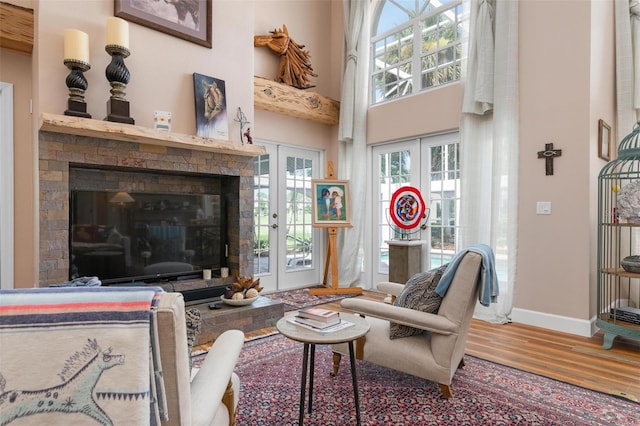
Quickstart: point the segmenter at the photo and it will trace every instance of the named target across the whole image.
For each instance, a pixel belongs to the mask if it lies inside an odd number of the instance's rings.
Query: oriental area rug
[[[359,387],[362,425],[564,425],[640,425],[640,404],[582,388],[472,357],[465,356],[466,366],[455,374],[452,386],[455,395],[448,400],[441,399],[438,384],[363,361],[356,361]],[[303,345],[278,334],[246,342],[235,369],[241,380],[240,400],[235,425],[262,425],[285,426],[298,424],[301,370]],[[316,347],[313,412],[305,414],[305,425],[341,426],[355,423],[355,408],[348,357],[344,357],[337,377],[330,377],[332,366],[330,346],[320,345]],[[202,360],[203,355],[195,358],[196,365]]]
[[[353,297],[358,294],[336,295],[310,295],[308,287],[300,289],[285,291],[269,294],[265,294],[264,296],[271,299],[285,304],[284,308],[285,312],[302,309],[308,307],[322,304],[329,303],[349,297]],[[317,288],[321,288],[319,285]]]

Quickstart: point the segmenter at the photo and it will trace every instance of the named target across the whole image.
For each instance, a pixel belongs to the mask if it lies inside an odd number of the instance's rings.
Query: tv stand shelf
[[[39,130],[59,133],[99,138],[152,145],[196,150],[251,157],[266,154],[265,146],[226,141],[210,138],[205,138],[192,135],[181,134],[157,130],[134,125],[55,114],[43,113],[41,117],[41,126]]]

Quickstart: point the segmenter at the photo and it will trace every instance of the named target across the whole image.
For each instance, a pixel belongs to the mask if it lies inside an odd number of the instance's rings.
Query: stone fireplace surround
[[[40,215],[39,282],[40,287],[69,280],[69,203],[70,177],[74,171],[90,168],[104,171],[105,181],[95,183],[102,189],[133,192],[166,190],[175,187],[177,191],[185,192],[184,182],[213,175],[238,177],[237,196],[228,198],[229,226],[229,242],[228,263],[232,275],[251,275],[253,271],[253,157],[264,153],[265,148],[157,131],[136,126],[72,117],[43,114],[43,122],[39,134],[39,211]],[[109,180],[111,170],[130,172],[144,172],[145,179]],[[202,279],[195,283],[183,283],[188,287],[203,286]],[[155,174],[159,179],[148,179]],[[83,189],[88,182],[82,182]]]

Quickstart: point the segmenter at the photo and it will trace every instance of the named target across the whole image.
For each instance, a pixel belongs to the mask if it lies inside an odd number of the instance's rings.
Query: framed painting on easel
[[[326,287],[309,289],[309,295],[346,294],[361,294],[363,290],[359,287],[339,287],[338,268],[338,255],[337,238],[338,228],[351,228],[351,195],[348,180],[340,180],[334,179],[333,164],[329,161],[328,168],[328,178],[321,180],[312,178],[312,226],[327,228],[328,234],[328,247],[325,265],[323,283]],[[331,286],[328,286],[328,279],[329,269],[331,269]]]
[[[350,199],[351,195],[349,187],[349,181],[345,180],[324,179],[322,180],[312,180],[312,225],[315,227],[351,227],[351,220]]]

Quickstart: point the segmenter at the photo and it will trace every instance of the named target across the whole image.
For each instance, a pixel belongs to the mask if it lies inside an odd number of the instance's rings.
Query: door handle
[[[278,227],[279,226],[275,223],[270,226],[274,229],[277,229]]]

